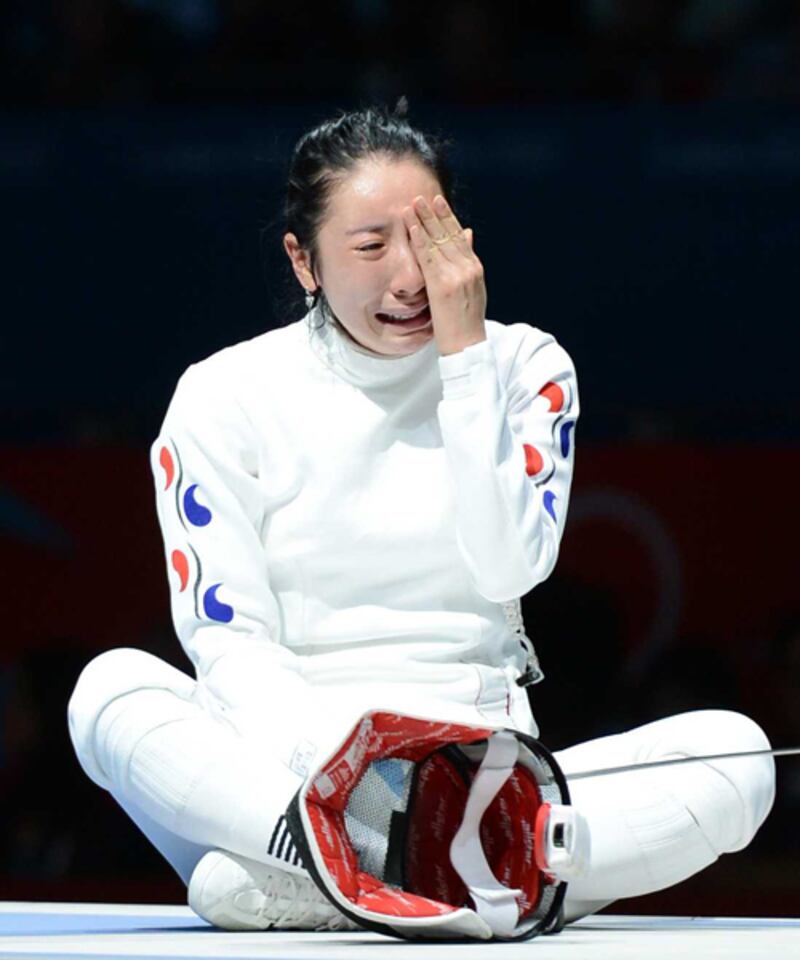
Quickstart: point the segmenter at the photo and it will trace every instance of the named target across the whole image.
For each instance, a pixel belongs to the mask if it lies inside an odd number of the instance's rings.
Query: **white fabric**
[[[71,730],[76,751],[87,773],[100,769],[100,779],[187,883],[193,866],[211,846],[220,846],[262,862],[288,866],[266,854],[266,840],[292,791],[291,775],[271,749],[269,736],[252,742],[186,702],[186,676],[141,651],[111,651],[92,662],[83,672],[70,703]],[[585,818],[590,832],[591,864],[584,876],[569,881],[565,907],[568,920],[596,911],[616,898],[644,894],[672,885],[713,863],[721,853],[737,850],[748,844],[772,806],[775,789],[774,761],[768,756],[689,764],[575,781],[569,784],[573,803]],[[617,735],[587,742],[555,754],[568,779],[571,772],[682,755],[765,748],[767,740],[760,728],[745,716],[729,711],[705,710],[668,717]],[[131,691],[108,702],[108,666],[130,677]],[[169,674],[174,675],[173,704],[165,687]],[[143,684],[149,666],[151,688]],[[120,727],[123,709],[128,716]]]
[[[265,862],[264,844],[293,781],[368,709],[377,707],[473,723],[501,723],[537,735],[524,692],[513,681],[526,667],[525,653],[502,608],[546,578],[554,566],[567,511],[578,400],[572,361],[550,335],[524,324],[487,323],[488,340],[441,358],[433,341],[407,358],[376,357],[354,348],[334,327],[310,334],[305,319],[230,347],[187,369],[178,385],[151,453],[176,631],[197,672],[197,682],[137,651],[112,651],[86,668],[70,704],[70,732],[85,772],[115,795],[182,876],[206,845],[217,845]],[[591,820],[594,865],[583,885],[571,885],[572,910],[672,883],[749,840],[771,804],[772,767],[734,760],[732,766],[696,764],[623,786],[624,777],[575,783],[575,801]],[[673,752],[712,752],[722,729],[735,750],[758,738],[748,721],[730,714],[714,718],[701,714],[674,738],[669,720],[643,734],[566,751],[559,758],[567,769]],[[226,623],[211,616],[228,608],[233,614]]]
[[[490,738],[486,752],[471,785],[461,824],[451,843],[450,854],[452,865],[466,886],[475,905],[475,910],[496,935],[508,937],[513,935],[519,920],[519,912],[516,899],[523,891],[512,889],[500,883],[492,871],[485,854],[480,834],[480,825],[484,814],[511,774],[518,759],[519,741],[510,733],[498,733]]]
[[[550,335],[528,325],[487,322],[488,340],[449,356],[440,356],[433,340],[411,356],[383,358],[360,351],[332,325],[311,333],[307,318],[223,350],[190,367],[180,379],[151,454],[176,630],[197,671],[206,707],[223,713],[239,730],[290,727],[307,743],[321,729],[342,732],[370,707],[407,708],[410,694],[424,715],[439,715],[456,703],[468,709],[467,722],[499,721],[536,734],[524,691],[513,682],[526,668],[525,651],[506,621],[502,603],[525,594],[552,571],[566,517],[572,470],[572,427],[579,413],[574,368],[567,354]],[[215,599],[234,610],[229,623],[216,622],[204,612],[203,596],[217,584]],[[188,491],[212,518],[204,525],[194,525],[183,504]],[[170,559],[177,550],[187,559],[189,580],[184,589]],[[525,443],[540,451],[541,474],[527,474]],[[168,487],[162,450],[180,462],[180,473]],[[540,391],[551,381],[564,400],[557,411]],[[570,434],[563,449],[560,427]]]
[[[248,740],[198,706],[193,695],[199,686],[186,675],[146,652],[132,649],[114,649],[95,658],[82,672],[68,706],[70,732],[80,763],[91,778],[110,792],[187,883],[195,862],[214,846],[292,871],[305,872],[267,852],[272,831],[303,780],[280,762],[270,742],[277,742],[277,736]]]
[[[67,717],[70,734],[74,745],[79,746],[78,757],[84,770],[91,779],[106,789],[112,789],[112,784],[95,756],[95,740],[97,719],[101,711],[116,699],[137,690],[166,690],[172,694],[171,718],[182,715],[186,703],[194,700],[196,684],[192,678],[154,657],[141,651],[129,648],[116,648],[96,657],[84,668],[68,705]]]
[[[569,784],[572,802],[588,821],[591,840],[591,863],[587,872],[569,882],[565,909],[569,920],[591,912],[616,899],[653,892],[679,882],[714,862],[720,854],[746,847],[771,809],[775,794],[774,760],[767,756],[692,763],[579,780],[569,783],[571,772],[684,756],[769,748],[769,741],[758,725],[742,714],[721,710],[692,711],[650,723],[618,735],[593,740],[554,754]]]

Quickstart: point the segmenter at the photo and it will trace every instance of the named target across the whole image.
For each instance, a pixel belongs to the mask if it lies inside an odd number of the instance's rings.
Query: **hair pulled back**
[[[311,269],[315,271],[318,256],[317,239],[319,229],[324,219],[332,189],[361,161],[370,157],[385,157],[395,160],[413,159],[427,168],[437,179],[445,196],[450,197],[452,186],[452,176],[445,157],[446,142],[414,127],[407,121],[408,104],[405,97],[401,97],[392,111],[378,105],[345,112],[332,119],[326,120],[304,134],[295,145],[288,174],[285,207],[285,230],[294,234],[300,246],[308,252]],[[325,308],[324,294],[318,287],[314,294],[315,304],[321,296]]]

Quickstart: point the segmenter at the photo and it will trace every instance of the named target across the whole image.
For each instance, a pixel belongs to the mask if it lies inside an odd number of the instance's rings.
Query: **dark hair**
[[[398,160],[407,158],[415,160],[428,168],[437,179],[445,196],[452,201],[452,175],[445,157],[445,151],[449,145],[445,140],[411,126],[407,119],[408,103],[405,97],[401,97],[392,111],[382,107],[372,106],[348,112],[343,111],[336,118],[324,121],[304,134],[295,145],[288,174],[285,207],[285,231],[295,234],[300,246],[308,251],[312,273],[315,269],[317,254],[317,234],[325,216],[330,195],[337,182],[362,160],[372,156],[383,156]],[[324,308],[329,309],[319,286],[315,292],[315,304],[320,298]]]

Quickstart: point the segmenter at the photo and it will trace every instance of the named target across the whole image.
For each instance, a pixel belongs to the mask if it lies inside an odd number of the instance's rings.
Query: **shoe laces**
[[[282,871],[270,875],[268,881],[262,888],[265,900],[258,912],[259,920],[277,929],[290,929],[294,928],[335,931],[346,928],[356,928],[348,919],[331,905],[310,879]],[[282,900],[286,905],[281,908]]]
[[[265,899],[258,912],[259,919],[276,927],[300,924],[309,919],[316,905],[307,895],[303,896],[307,891],[302,890],[300,879],[289,873],[282,871],[269,875],[268,881],[262,888]],[[282,902],[286,905],[281,907]]]

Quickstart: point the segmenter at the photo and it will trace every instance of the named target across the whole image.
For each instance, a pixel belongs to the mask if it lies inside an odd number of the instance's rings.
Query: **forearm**
[[[491,343],[487,340],[440,360],[444,395],[437,412],[453,480],[459,546],[478,590],[488,599],[499,602],[522,596],[549,575],[557,559],[571,482],[571,456],[553,443],[553,430],[545,418],[545,401],[537,411],[530,402],[516,413],[498,375]],[[527,439],[536,444],[534,455],[527,452]],[[538,471],[531,465],[536,458]]]

